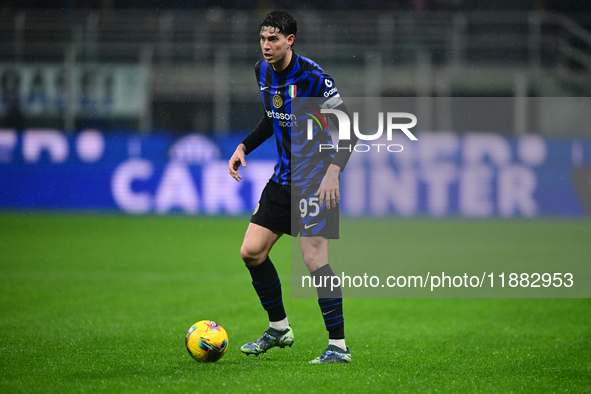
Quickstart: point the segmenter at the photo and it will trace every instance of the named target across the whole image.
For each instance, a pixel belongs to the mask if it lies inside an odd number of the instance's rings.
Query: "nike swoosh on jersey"
[[[261,91],[266,89],[270,86],[263,86],[265,87],[260,87],[260,89]]]
[[[316,224],[306,225],[304,227],[305,231],[306,230],[315,226],[319,224],[320,223],[314,223]]]
[[[324,312],[322,313],[323,315],[324,316],[330,313],[336,311],[334,309],[328,312]]]

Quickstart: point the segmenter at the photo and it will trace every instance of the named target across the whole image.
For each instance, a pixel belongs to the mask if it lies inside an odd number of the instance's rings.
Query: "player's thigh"
[[[303,258],[307,268],[311,273],[324,265],[328,264],[328,239],[321,236],[301,236],[300,241]]]
[[[250,222],[256,224],[272,231],[283,233],[292,234],[291,223],[291,198],[289,186],[280,185],[272,180],[270,180],[265,187],[263,191],[256,209],[251,218]]]
[[[276,242],[283,234],[283,233],[272,230],[251,222],[248,227],[241,248],[241,256],[247,265],[255,265],[259,264],[266,259],[271,249]]]

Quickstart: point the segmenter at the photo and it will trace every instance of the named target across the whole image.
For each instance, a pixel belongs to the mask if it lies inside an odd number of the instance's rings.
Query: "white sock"
[[[269,323],[270,327],[279,331],[283,331],[287,329],[289,325],[287,317],[285,319],[278,321]]]
[[[329,345],[333,345],[338,347],[345,351],[347,350],[345,339],[329,339]]]

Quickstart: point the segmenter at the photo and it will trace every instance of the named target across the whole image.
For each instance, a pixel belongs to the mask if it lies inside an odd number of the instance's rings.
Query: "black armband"
[[[248,154],[254,150],[270,137],[274,134],[272,124],[269,118],[265,114],[263,116],[258,124],[254,129],[242,142],[245,145],[246,149],[245,153]]]

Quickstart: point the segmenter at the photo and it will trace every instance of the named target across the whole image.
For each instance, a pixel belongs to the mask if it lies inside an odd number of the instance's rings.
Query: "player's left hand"
[[[328,169],[315,196],[319,196],[319,204],[321,208],[326,200],[328,210],[332,207],[336,207],[337,204],[340,203],[339,185],[339,175],[340,169],[337,165],[331,164]]]

